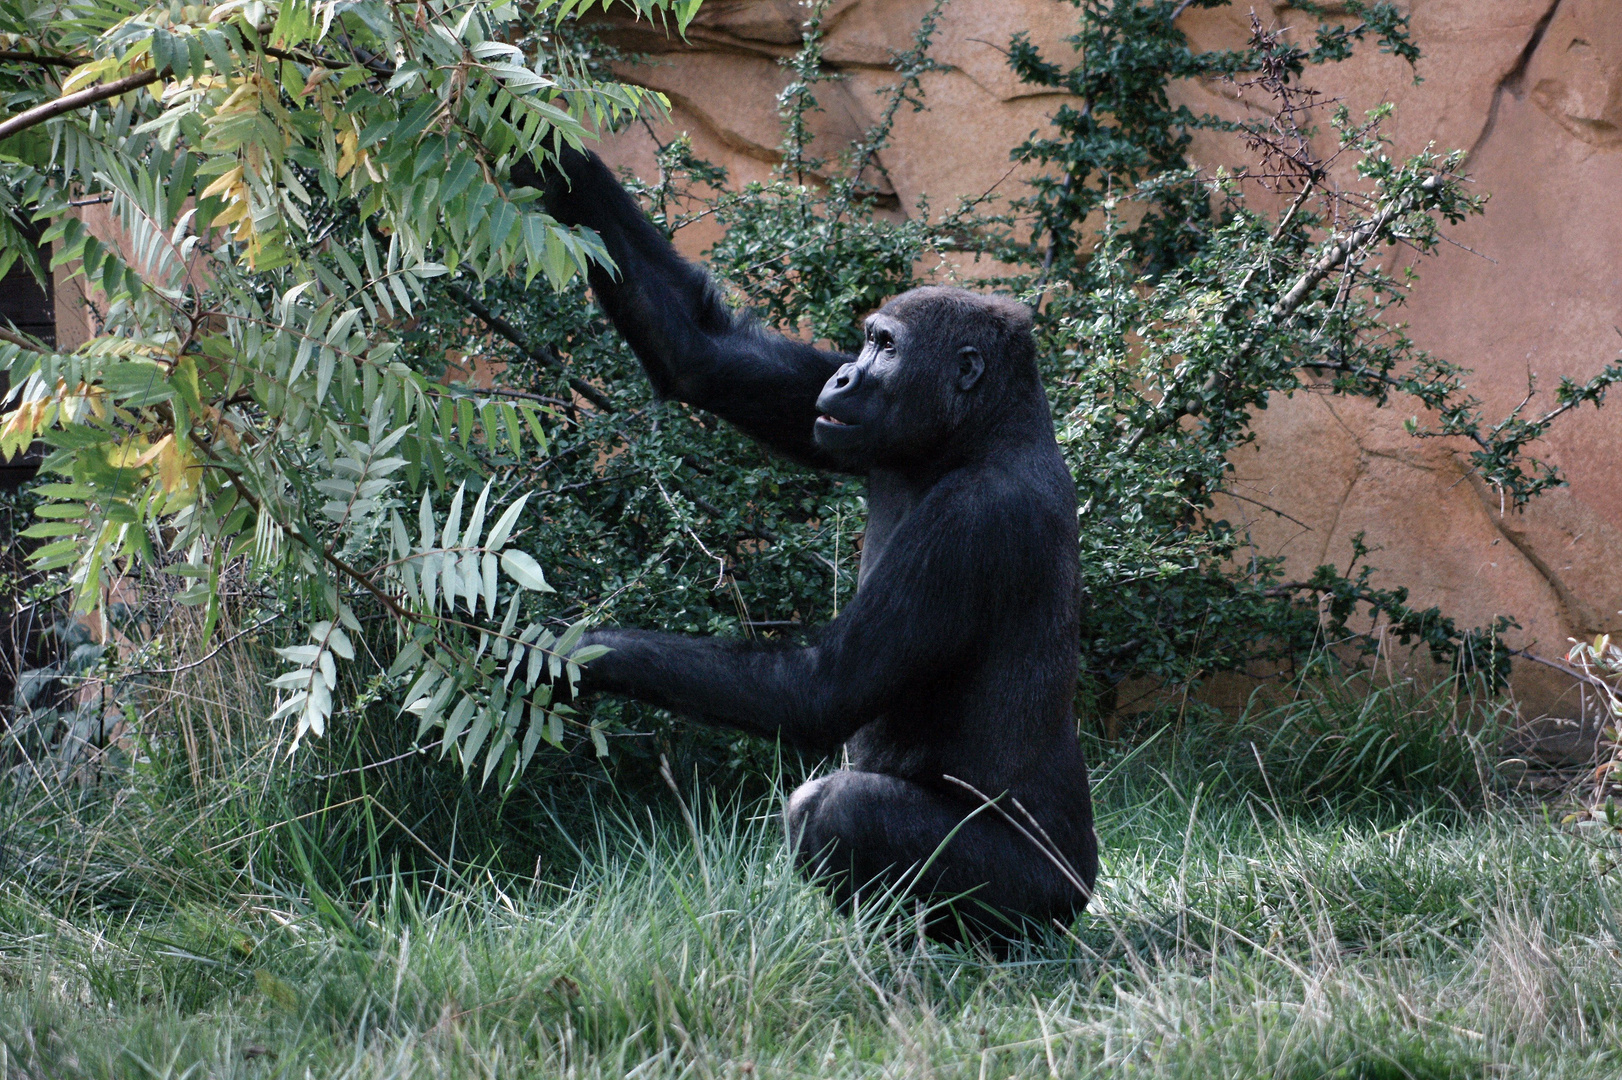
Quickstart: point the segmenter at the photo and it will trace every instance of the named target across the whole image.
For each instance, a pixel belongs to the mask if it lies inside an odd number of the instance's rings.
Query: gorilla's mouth
[[[828,413],[821,413],[814,425],[813,439],[822,449],[834,451],[848,451],[856,448],[863,440],[864,429],[861,423],[852,421],[842,420]]]

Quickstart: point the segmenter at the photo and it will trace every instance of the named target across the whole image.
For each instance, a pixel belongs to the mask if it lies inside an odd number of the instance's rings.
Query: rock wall
[[[1416,87],[1405,62],[1367,47],[1351,62],[1313,72],[1314,83],[1359,110],[1393,100],[1395,152],[1410,153],[1428,144],[1469,149],[1467,171],[1491,198],[1487,215],[1450,232],[1454,245],[1418,266],[1423,278],[1408,309],[1409,331],[1420,346],[1475,370],[1471,389],[1498,415],[1523,399],[1531,375],[1544,390],[1532,404],[1546,409],[1558,377],[1590,378],[1622,349],[1622,67],[1622,3],[1606,0],[1412,0],[1412,32],[1424,51]],[[1406,584],[1421,604],[1438,604],[1468,625],[1509,613],[1522,624],[1515,641],[1547,656],[1563,656],[1569,638],[1622,627],[1622,403],[1565,416],[1539,451],[1562,468],[1571,482],[1517,514],[1464,468],[1459,446],[1412,439],[1402,430],[1406,412],[1308,393],[1274,403],[1258,420],[1260,439],[1235,461],[1241,493],[1289,515],[1278,518],[1236,499],[1222,510],[1253,527],[1256,545],[1306,571],[1323,561],[1344,564],[1358,531],[1376,547],[1381,584]],[[1000,52],[1015,32],[1025,30],[1053,59],[1068,59],[1077,11],[1059,0],[954,0],[945,10],[933,55],[950,69],[925,78],[929,111],[900,115],[893,145],[881,156],[903,214],[926,192],[936,207],[990,189],[1016,196],[1023,177],[1009,173],[1008,150],[1043,124],[1060,99],[1018,83]],[[792,0],[707,0],[682,44],[644,24],[619,24],[618,43],[649,57],[621,74],[667,94],[674,108],[669,123],[626,132],[604,147],[610,162],[651,176],[654,139],[688,131],[699,154],[728,167],[737,182],[766,177],[777,158],[776,95],[789,79],[779,60],[795,51],[806,9]],[[871,123],[891,52],[906,48],[929,0],[835,0],[826,17],[826,60],[847,79],[818,89],[817,138],[842,144]],[[1214,11],[1187,10],[1179,24],[1199,48],[1241,44],[1248,35],[1249,4]],[[1579,704],[1569,680],[1527,663],[1515,677],[1528,712],[1574,716]],[[1190,107],[1231,115],[1245,107],[1223,83],[1179,86]],[[1238,160],[1239,148],[1211,135],[1195,142],[1195,158],[1211,166]],[[1308,31],[1318,20],[1282,3],[1254,5],[1260,17]],[[695,256],[715,240],[712,225],[686,229],[678,244]]]

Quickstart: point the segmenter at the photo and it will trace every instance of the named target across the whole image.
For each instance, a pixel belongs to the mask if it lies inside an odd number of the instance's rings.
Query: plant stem
[[[457,285],[448,285],[447,291],[490,329],[518,348],[523,355],[543,365],[565,373],[570,388],[592,403],[600,412],[615,413],[613,403],[599,390],[581,378],[568,373],[567,365],[553,353],[534,348],[518,330],[505,320],[491,312],[486,306],[469,292]]]
[[[0,140],[49,120],[59,115],[114,97],[157,81],[160,74],[155,69],[128,75],[112,82],[87,88],[42,104],[18,114],[0,124]]]

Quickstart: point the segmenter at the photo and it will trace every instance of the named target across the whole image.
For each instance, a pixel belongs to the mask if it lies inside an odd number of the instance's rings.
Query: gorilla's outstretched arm
[[[757,440],[798,461],[830,469],[838,466],[812,442],[817,396],[834,371],[851,359],[767,332],[729,309],[706,272],[679,256],[597,156],[567,149],[561,158],[566,177],[551,169],[544,175],[525,160],[513,166],[512,183],[542,189],[549,212],[564,224],[589,227],[599,234],[617,269],[592,265],[588,280],[600,304],[640,359],[657,394],[713,412]]]
[[[1027,603],[1029,572],[1014,545],[994,535],[1009,527],[1027,532],[1043,526],[1009,505],[997,506],[981,485],[966,484],[932,492],[916,520],[960,522],[958,530],[906,526],[896,534],[850,604],[804,648],[638,630],[609,629],[591,632],[584,641],[612,649],[586,667],[583,688],[625,694],[705,721],[783,740],[806,750],[830,754],[873,718],[955,689],[956,674],[972,663],[975,650],[984,646],[986,629],[1000,625],[1008,610]]]

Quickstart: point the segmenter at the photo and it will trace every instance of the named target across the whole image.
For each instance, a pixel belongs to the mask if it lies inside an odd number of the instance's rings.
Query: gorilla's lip
[[[814,425],[813,438],[815,443],[824,450],[841,452],[853,450],[864,441],[865,433],[862,424],[841,420],[827,413],[819,415]]]

